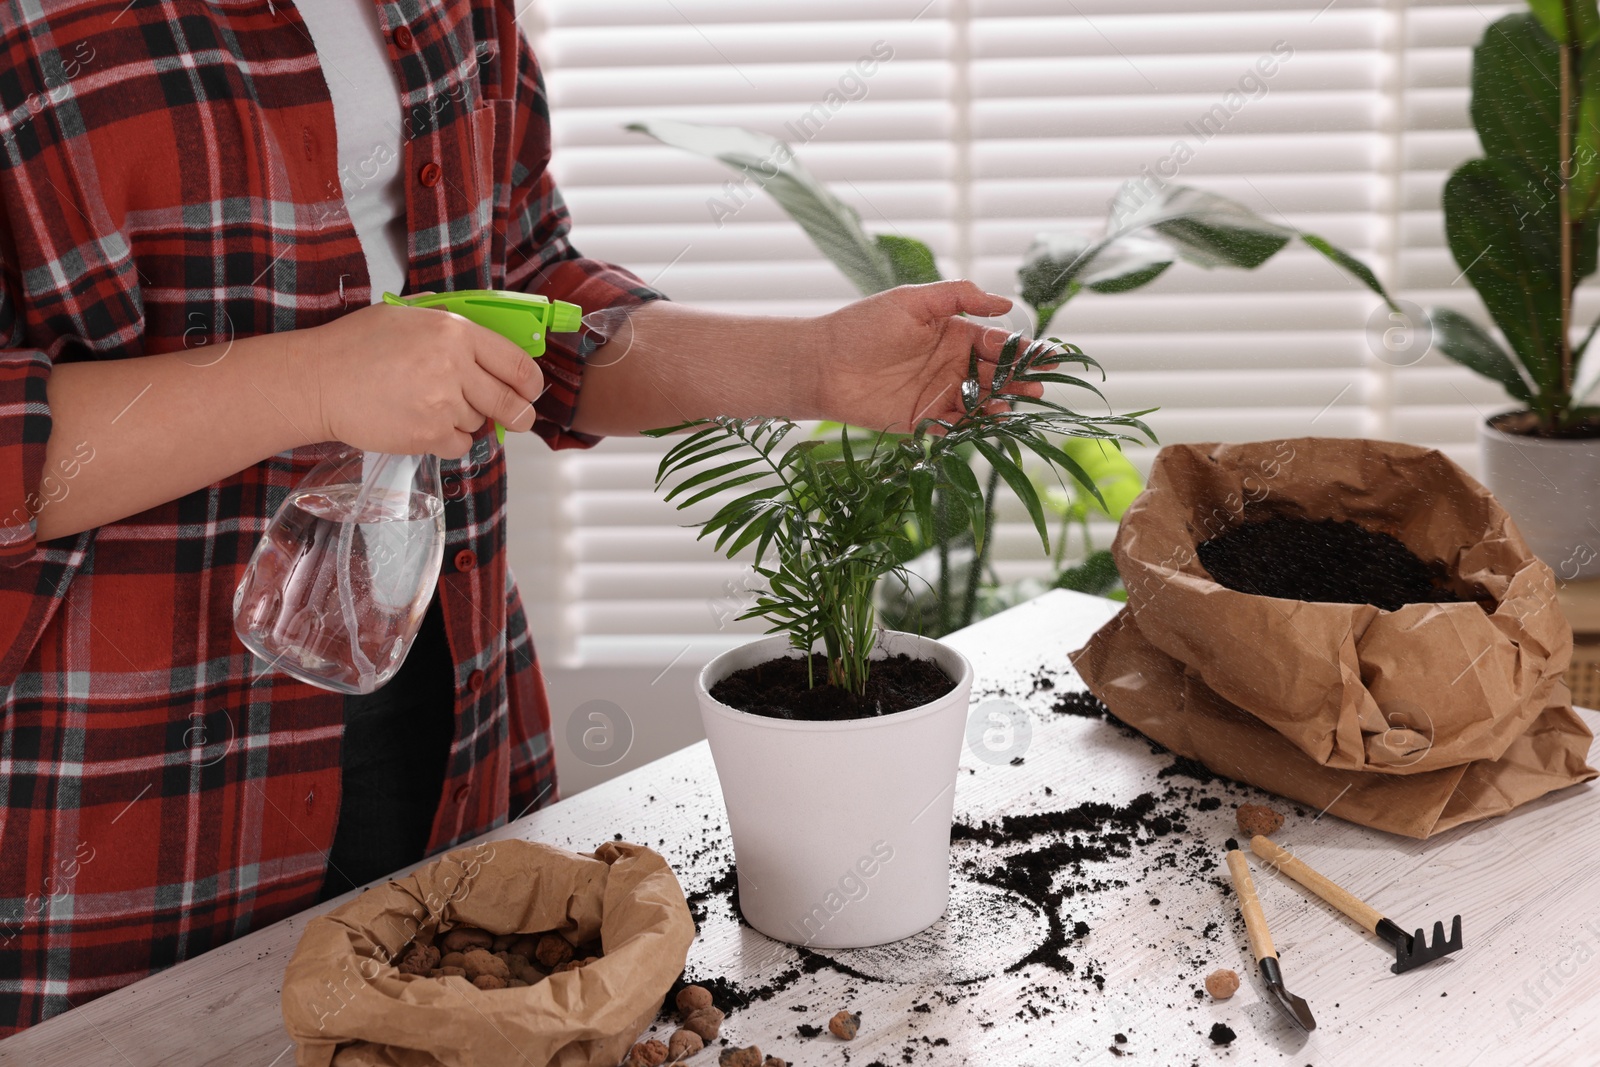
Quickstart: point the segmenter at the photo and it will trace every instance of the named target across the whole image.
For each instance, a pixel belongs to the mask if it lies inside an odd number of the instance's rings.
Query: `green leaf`
[[[1434,346],[1444,355],[1469,369],[1502,385],[1513,398],[1524,403],[1532,403],[1532,395],[1511,358],[1491,335],[1465,316],[1451,309],[1435,308],[1428,313],[1433,335]]]
[[[1079,232],[1051,232],[1039,233],[1026,251],[1018,273],[1021,297],[1040,317],[1042,331],[1045,309],[1053,309],[1070,298],[1070,287],[1087,262],[1084,257],[1096,243],[1089,235]]]
[[[1585,49],[1580,69],[1578,109],[1574,139],[1570,206],[1574,216],[1592,222],[1600,212],[1600,46]]]
[[[1097,292],[1110,293],[1130,291],[1149,283],[1170,267],[1177,257],[1171,245],[1162,240],[1139,234],[1127,234],[1105,244],[1088,262],[1082,276],[1082,286]]]
[[[1282,249],[1294,235],[1294,231],[1264,218],[1247,207],[1225,197],[1186,186],[1169,186],[1153,195],[1142,182],[1135,180],[1124,183],[1113,202],[1108,232],[1113,238],[1147,228],[1166,240],[1176,254],[1188,262],[1207,268],[1223,266],[1254,269]]]
[[[978,440],[973,442],[980,453],[1005,482],[1024,505],[1033,521],[1045,550],[1049,549],[1048,531],[1042,505],[1032,484],[1019,465],[1013,462],[987,441]]]
[[[1579,43],[1586,46],[1595,42],[1600,36],[1600,14],[1597,14],[1596,0],[1529,0],[1529,6],[1548,36],[1563,44]],[[1576,27],[1568,25],[1567,6],[1570,2],[1576,16]]]
[[[1555,42],[1528,13],[1510,14],[1489,25],[1473,55],[1471,115],[1486,157],[1519,160],[1540,175],[1552,198],[1560,182],[1558,143],[1559,113],[1559,51]]]
[[[875,238],[876,244],[886,255],[896,285],[923,284],[939,281],[942,277],[937,266],[935,255],[929,246],[919,240],[898,235],[878,234]]]
[[[1365,264],[1358,259],[1322,238],[1308,233],[1300,233],[1302,241],[1354,276],[1380,297],[1392,311],[1399,312],[1400,308],[1384,288],[1374,272]]]
[[[1054,584],[1056,588],[1071,590],[1091,595],[1104,596],[1111,592],[1120,580],[1112,554],[1104,549],[1089,554],[1079,566],[1064,570],[1058,574]]]
[[[1559,216],[1555,197],[1545,189],[1539,175],[1518,159],[1475,159],[1464,164],[1447,179],[1443,195],[1446,236],[1455,261],[1474,286],[1540,394],[1553,395],[1559,391],[1561,312],[1559,277]]]
[[[1062,450],[1074,459],[1089,476],[1098,490],[1104,505],[1100,510],[1113,520],[1120,520],[1128,508],[1143,490],[1143,480],[1138,470],[1121,449],[1111,442],[1085,439],[1072,439],[1063,443]]]
[[[897,284],[894,268],[887,253],[863,228],[858,212],[838,198],[798,162],[790,146],[768,135],[738,127],[701,125],[665,119],[628,124],[627,130],[646,134],[666,144],[721,161],[767,193],[802,227],[821,252],[865,295],[892,288]],[[729,213],[738,210],[736,202],[724,205]]]
[[[669,502],[686,490],[699,486],[750,466],[761,461],[756,457],[747,457],[703,471],[690,477],[677,485],[665,495],[664,500]]]

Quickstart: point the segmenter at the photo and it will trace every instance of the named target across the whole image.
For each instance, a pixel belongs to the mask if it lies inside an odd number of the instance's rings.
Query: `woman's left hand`
[[[991,387],[995,362],[1009,331],[960,317],[964,315],[991,317],[1006,313],[1013,304],[1008,298],[986,293],[970,281],[946,281],[898,288],[863,299],[821,318],[824,352],[818,363],[817,401],[824,417],[870,429],[908,433],[926,418],[954,422],[964,414],[960,388],[968,373],[971,349],[978,349],[980,382],[986,393]],[[1043,393],[1041,384],[1012,385],[1002,395],[1039,397]],[[992,399],[983,406],[990,414],[1009,406],[1006,400]]]

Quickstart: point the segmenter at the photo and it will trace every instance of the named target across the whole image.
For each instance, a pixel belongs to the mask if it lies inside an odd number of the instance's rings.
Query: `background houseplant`
[[[1042,337],[1065,305],[1086,290],[1101,293],[1127,292],[1148,284],[1179,260],[1204,267],[1257,268],[1296,239],[1321,253],[1393,304],[1370,269],[1326,240],[1278,224],[1229,199],[1201,190],[1146,178],[1126,182],[1113,197],[1106,225],[1099,234],[1069,230],[1041,232],[1027,251],[1018,271],[1018,294],[1030,311],[1029,332]],[[1100,490],[1053,492],[1041,484],[1045,502],[1063,520],[1063,537],[1052,560],[1054,573],[1048,581],[1026,580],[1002,586],[989,570],[990,542],[974,541],[962,523],[951,521],[944,493],[936,493],[927,522],[914,522],[910,534],[920,547],[903,580],[884,582],[883,612],[899,627],[938,636],[1054,587],[1106,595],[1118,584],[1109,552],[1095,549],[1088,538],[1089,518],[1096,512],[1116,522],[1139,490],[1139,475],[1124,455],[1093,440],[1068,440],[1061,446],[1091,477]],[[719,160],[739,173],[750,190],[763,189],[800,225],[817,246],[863,294],[941,279],[935,255],[925,243],[902,234],[868,233],[856,212],[805,169],[785,143],[752,130],[660,120],[628,126],[672,146]],[[1075,523],[1084,530],[1085,558],[1070,567],[1064,557],[1066,527]],[[1002,477],[991,468],[984,476],[985,511],[991,520]],[[966,458],[981,468],[982,456],[968,448]]]
[[[1445,356],[1501,384],[1519,408],[1488,418],[1479,431],[1487,484],[1506,505],[1536,553],[1566,579],[1600,575],[1600,409],[1582,403],[1597,382],[1597,360],[1585,358],[1599,321],[1576,339],[1572,297],[1580,281],[1594,273],[1600,218],[1600,20],[1594,0],[1533,0],[1530,12],[1507,15],[1490,25],[1474,53],[1471,113],[1485,156],[1461,164],[1444,184],[1445,235],[1455,262],[1477,291],[1505,343],[1457,311],[1435,308],[1430,314],[1434,343]]]

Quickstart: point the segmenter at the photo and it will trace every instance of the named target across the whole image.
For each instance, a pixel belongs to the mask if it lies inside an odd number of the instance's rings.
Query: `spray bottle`
[[[235,629],[242,643],[274,669],[323,688],[347,694],[370,694],[398,672],[421,625],[439,575],[445,543],[444,505],[438,456],[369,453],[345,445],[316,466],[282,503],[254,551],[234,598]],[[401,298],[385,293],[384,303],[451,311],[506,337],[535,359],[544,354],[549,333],[573,333],[581,328],[582,310],[573,304],[513,291],[473,290]],[[504,428],[497,425],[497,436],[503,444]]]

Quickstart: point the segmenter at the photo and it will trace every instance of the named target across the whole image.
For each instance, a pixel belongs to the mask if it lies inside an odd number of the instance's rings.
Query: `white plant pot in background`
[[[1574,439],[1551,439],[1504,433],[1485,422],[1478,425],[1485,484],[1510,514],[1534,553],[1564,581],[1600,576],[1600,438]]]
[[[697,688],[706,734],[721,784],[735,850],[740,908],[748,924],[776,940],[815,947],[850,948],[890,943],[923,930],[942,916],[949,898],[950,829],[957,772],[972,683],[971,664],[956,651],[929,638],[891,631],[882,633],[874,658],[900,653],[937,662],[957,683],[950,693],[920,707],[879,717],[827,722],[794,721],[744,713],[710,698],[711,686],[738,670],[793,653],[785,636],[756,641],[719,655],[702,670]]]

